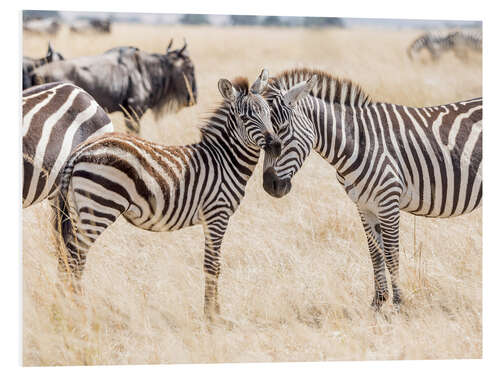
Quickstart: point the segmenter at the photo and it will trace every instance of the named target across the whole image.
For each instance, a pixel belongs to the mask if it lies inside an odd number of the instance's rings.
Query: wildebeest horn
[[[53,51],[50,41],[48,42],[48,46],[47,55],[54,53],[53,52]]]
[[[187,43],[185,37],[184,40],[184,46],[179,50],[178,54],[180,55],[184,52],[187,47]]]
[[[267,85],[268,77],[268,73],[267,69],[263,69],[260,74],[256,81],[252,84],[250,91],[255,94],[260,94],[264,89]]]
[[[168,54],[172,46],[173,42],[173,38],[171,38],[169,43],[167,47],[167,51],[166,49],[167,54]]]

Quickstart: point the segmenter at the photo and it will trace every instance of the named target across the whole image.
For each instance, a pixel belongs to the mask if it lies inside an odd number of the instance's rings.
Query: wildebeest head
[[[48,48],[47,53],[45,58],[46,58],[47,63],[50,63],[54,61],[60,61],[64,60],[64,58],[60,52],[54,51],[49,41],[48,46]]]
[[[165,57],[170,75],[169,95],[173,96],[178,104],[178,110],[185,106],[191,106],[197,103],[197,89],[194,66],[187,51],[187,44],[184,40],[184,45],[181,49],[171,50],[172,40],[171,40],[167,48]]]

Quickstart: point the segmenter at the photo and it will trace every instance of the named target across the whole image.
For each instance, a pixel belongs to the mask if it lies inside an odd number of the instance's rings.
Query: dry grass
[[[312,155],[295,179],[293,192],[277,201],[262,190],[261,164],[247,186],[247,195],[231,221],[223,246],[223,262],[220,290],[223,315],[237,324],[232,330],[217,327],[210,335],[203,320],[202,229],[195,227],[171,233],[151,233],[136,229],[121,219],[103,234],[89,254],[84,280],[86,294],[81,298],[65,298],[57,288],[56,262],[46,203],[23,211],[24,312],[24,365],[109,364],[390,359],[481,358],[482,350],[482,210],[460,218],[436,220],[416,218],[416,243],[414,247],[414,217],[403,213],[401,229],[401,283],[406,301],[401,314],[393,314],[389,303],[382,314],[374,314],[369,307],[373,291],[372,270],[365,239],[356,211],[335,179],[334,170],[316,155]],[[404,50],[417,31],[343,30],[322,31],[291,29],[126,26],[116,24],[110,36],[70,36],[66,29],[50,41],[68,58],[99,53],[116,45],[134,45],[151,52],[163,52],[172,36],[178,46],[185,35],[196,67],[199,89],[199,104],[156,122],[149,112],[142,121],[142,136],[160,143],[181,144],[197,140],[200,120],[220,99],[216,86],[218,78],[244,75],[253,80],[263,66],[272,73],[294,66],[318,67],[359,82],[375,99],[410,105],[432,105],[482,95],[482,56],[471,54],[465,63],[449,53],[435,64],[425,55],[416,63],[409,62]],[[45,52],[47,37],[25,35],[24,54],[38,56]],[[119,129],[124,129],[121,115],[111,116]]]

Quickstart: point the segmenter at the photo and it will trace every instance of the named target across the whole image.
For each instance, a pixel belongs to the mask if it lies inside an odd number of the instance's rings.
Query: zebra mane
[[[212,131],[220,132],[225,126],[225,119],[227,118],[229,111],[229,104],[225,101],[224,101],[206,115],[205,119],[199,129],[201,133],[201,138],[202,142],[208,134],[209,135],[213,133]],[[243,77],[236,77],[232,82],[234,88],[239,92],[245,95],[249,93],[249,83],[247,78]]]
[[[351,80],[335,77],[329,73],[320,70],[304,68],[295,68],[297,69],[286,70],[280,73],[275,77],[270,78],[269,86],[283,90],[287,90],[298,83],[309,79],[312,75],[316,75],[318,79],[316,84],[309,94],[331,103],[335,103],[356,106],[364,106],[372,102],[372,98],[357,84],[352,82]]]

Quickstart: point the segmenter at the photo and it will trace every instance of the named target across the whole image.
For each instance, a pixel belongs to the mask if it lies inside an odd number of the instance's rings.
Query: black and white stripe
[[[82,142],[92,136],[113,131],[113,125],[105,112],[89,94],[73,84],[58,82],[33,87],[23,92],[23,122],[22,126],[23,144],[23,207],[27,207],[53,195],[59,185],[60,174],[72,151]]]
[[[205,274],[205,314],[212,320],[219,311],[217,296],[217,281],[220,271],[220,248],[230,217],[237,209],[245,191],[245,186],[257,163],[261,147],[274,155],[279,154],[280,145],[272,129],[269,106],[259,94],[267,82],[267,71],[263,72],[249,91],[247,80],[240,79],[233,84],[226,80],[219,81],[219,88],[225,99],[224,103],[215,111],[202,129],[202,138],[200,142],[184,146],[165,146],[122,134],[105,135],[81,145],[73,154],[64,171],[58,210],[62,219],[57,226],[61,232],[66,249],[67,259],[60,259],[60,265],[70,271],[78,281],[84,268],[87,251],[102,232],[122,214],[132,225],[151,231],[171,231],[198,224],[203,225],[205,236],[204,270]]]
[[[273,125],[284,147],[279,159],[266,154],[264,168],[264,188],[271,196],[280,197],[291,191],[291,180],[313,148],[336,169],[338,179],[349,197],[357,206],[366,234],[375,274],[375,294],[373,305],[377,308],[387,299],[388,291],[384,263],[390,272],[394,304],[401,302],[398,284],[399,263],[398,259],[400,210],[421,216],[447,218],[470,212],[480,205],[482,197],[482,97],[450,104],[421,108],[374,102],[357,85],[337,79],[323,72],[303,69],[284,72],[271,82],[265,95],[271,106]]]

